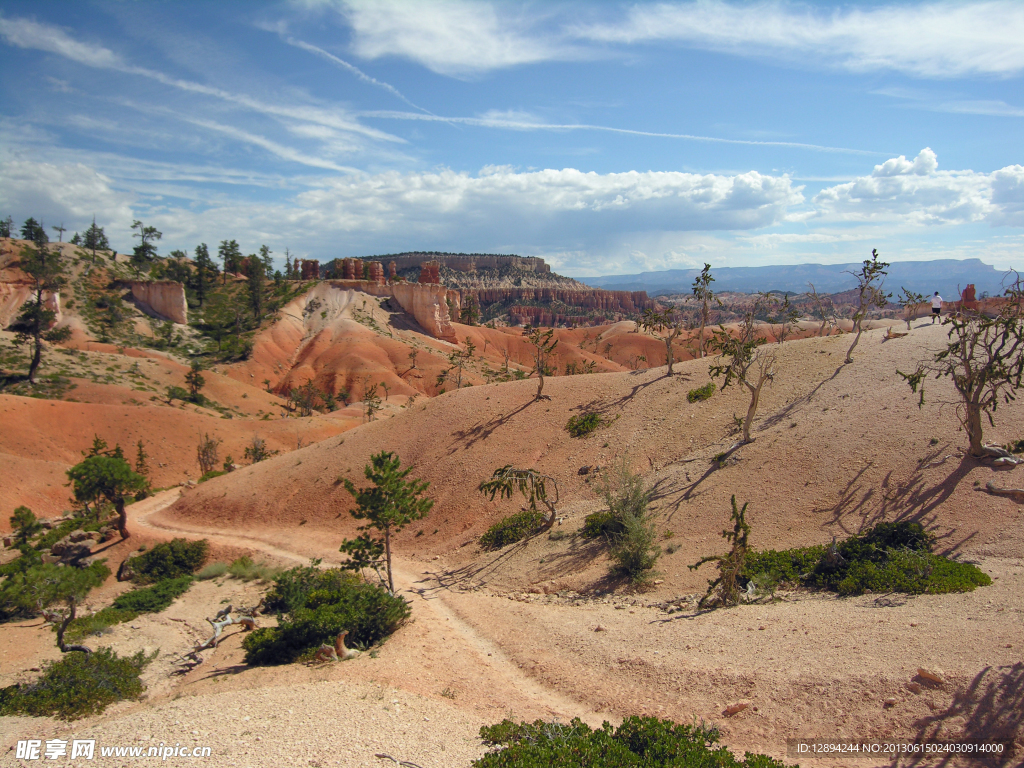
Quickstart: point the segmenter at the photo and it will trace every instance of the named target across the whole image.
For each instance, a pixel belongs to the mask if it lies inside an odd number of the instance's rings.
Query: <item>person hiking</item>
[[[935,320],[940,317],[941,307],[943,300],[937,290],[931,299],[932,315],[932,324],[934,324]]]

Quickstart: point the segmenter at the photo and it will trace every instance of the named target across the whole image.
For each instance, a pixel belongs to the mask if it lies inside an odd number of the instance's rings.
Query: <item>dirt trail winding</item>
[[[457,611],[447,604],[445,590],[424,590],[417,587],[418,579],[413,573],[416,563],[397,561],[394,568],[397,589],[408,595],[413,605],[413,619],[400,637],[389,642],[387,648],[417,645],[421,651],[436,642],[443,650],[425,655],[432,663],[419,662],[432,673],[425,682],[416,675],[409,689],[420,692],[437,692],[450,679],[460,681],[462,703],[507,713],[510,709],[522,715],[567,719],[578,717],[596,726],[608,717],[545,686],[525,673],[498,645],[461,619]],[[182,491],[172,488],[127,508],[130,518],[135,525],[158,535],[183,535],[189,538],[206,538],[225,545],[258,550],[273,557],[300,564],[308,563],[311,558],[335,559],[337,550],[320,540],[290,537],[280,546],[260,537],[238,532],[178,523],[161,518],[159,513],[175,502]],[[407,687],[403,673],[416,669],[416,653],[405,662],[406,654],[399,650],[390,666],[390,671],[399,673],[390,682],[397,687]],[[400,664],[406,669],[395,669]]]

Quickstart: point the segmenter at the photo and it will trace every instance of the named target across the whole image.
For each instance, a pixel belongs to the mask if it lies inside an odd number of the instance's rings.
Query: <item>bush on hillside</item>
[[[699,388],[691,389],[688,393],[687,398],[688,402],[693,403],[706,400],[712,397],[716,388],[714,382],[709,382],[709,383]]]
[[[56,716],[66,721],[101,713],[109,705],[121,700],[138,699],[145,690],[139,676],[145,666],[156,657],[156,653],[147,657],[142,651],[130,657],[119,657],[111,648],[101,648],[93,653],[87,654],[77,651],[69,652],[56,661],[47,663],[43,673],[36,682],[25,685],[15,685],[0,689],[0,715]]]
[[[875,592],[893,591],[914,594],[937,594],[972,591],[978,586],[989,586],[992,580],[974,565],[955,561],[931,552],[935,540],[918,522],[904,521],[896,523],[880,523],[862,534],[848,538],[834,547],[816,546],[780,551],[748,552],[742,576],[763,588],[772,589],[781,584],[793,584],[835,591],[842,595],[858,595],[868,591]]]
[[[571,417],[566,424],[565,428],[573,438],[578,438],[585,437],[594,431],[604,423],[603,419],[597,413],[589,412]]]
[[[175,537],[172,541],[158,544],[148,551],[130,561],[134,582],[141,584],[148,584],[191,575],[201,568],[207,556],[208,544],[206,540],[191,541]]]
[[[265,602],[265,609],[273,604],[278,611],[287,605],[287,612],[280,618],[278,626],[260,628],[248,635],[243,642],[246,663],[253,665],[271,665],[291,663],[316,650],[322,643],[333,644],[335,638],[343,629],[349,632],[347,643],[365,648],[378,643],[398,629],[408,618],[411,612],[409,605],[403,598],[391,594],[381,586],[361,582],[351,574],[335,569],[309,574],[310,568],[297,568],[279,575],[275,586]]]
[[[170,606],[174,599],[185,593],[190,587],[193,581],[192,577],[187,575],[171,579],[166,579],[146,588],[136,589],[118,596],[113,603],[113,607],[120,610],[131,611],[138,613],[152,613],[159,612]]]
[[[545,521],[544,515],[534,510],[525,510],[503,519],[488,529],[480,538],[480,546],[486,550],[496,550],[517,542],[529,536],[538,530]]]
[[[718,729],[702,725],[682,725],[648,716],[627,718],[617,729],[605,722],[600,729],[594,730],[577,718],[566,724],[540,721],[517,723],[507,719],[497,725],[481,727],[480,736],[485,744],[502,747],[473,762],[474,768],[591,768],[659,768],[673,766],[685,766],[695,768],[786,768],[784,763],[762,754],[746,753],[743,760],[739,760],[725,747],[713,748],[720,738]]]

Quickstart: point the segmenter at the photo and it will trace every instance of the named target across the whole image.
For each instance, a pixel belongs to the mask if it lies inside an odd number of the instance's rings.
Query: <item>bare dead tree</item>
[[[1006,291],[1007,301],[995,317],[989,317],[977,310],[966,309],[946,321],[948,341],[945,348],[936,353],[932,360],[921,362],[913,373],[896,372],[908,382],[913,392],[920,392],[919,407],[923,407],[926,377],[950,378],[958,395],[956,414],[968,437],[970,454],[975,457],[994,459],[1003,463],[1018,462],[1004,449],[983,442],[983,415],[994,426],[993,416],[1000,402],[1007,404],[1015,400],[1015,393],[1024,378],[1024,288],[1018,276],[1013,285]]]
[[[684,330],[684,324],[682,318],[675,316],[670,308],[659,312],[652,308],[648,308],[643,314],[638,327],[644,330],[655,338],[662,340],[666,347],[667,375],[672,376],[674,359],[672,344]]]
[[[829,334],[837,325],[837,317],[835,307],[830,296],[818,294],[813,283],[808,282],[810,290],[809,294],[815,309],[815,313],[820,317],[822,322],[819,328],[819,337],[825,335],[825,328],[829,325]]]
[[[854,339],[848,351],[844,363],[849,364],[853,362],[852,354],[859,341],[863,322],[871,306],[884,307],[891,294],[886,293],[881,289],[889,264],[878,260],[877,249],[873,249],[871,259],[865,259],[859,272],[849,272],[857,281],[858,305],[853,314],[853,330],[856,334]]]
[[[712,366],[709,372],[713,378],[723,377],[722,390],[735,381],[747,389],[751,397],[747,413],[742,426],[742,445],[751,442],[750,433],[752,422],[756,413],[763,387],[773,381],[776,374],[777,354],[763,346],[767,340],[763,337],[758,336],[755,315],[760,309],[757,301],[745,314],[737,336],[732,336],[723,325],[716,331],[711,345],[721,353],[720,363]]]

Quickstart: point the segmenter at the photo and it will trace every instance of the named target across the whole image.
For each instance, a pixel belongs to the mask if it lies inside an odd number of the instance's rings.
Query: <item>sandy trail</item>
[[[528,675],[494,642],[484,636],[460,617],[459,612],[446,603],[446,590],[422,589],[416,584],[433,580],[417,578],[413,573],[416,564],[396,560],[394,570],[397,590],[409,596],[413,606],[413,620],[404,632],[425,641],[439,636],[444,646],[443,663],[434,667],[432,676],[437,679],[460,678],[476,690],[466,691],[465,703],[506,713],[510,710],[526,715],[567,720],[576,717],[597,726],[608,717],[547,687]],[[175,502],[181,494],[180,489],[170,489],[129,507],[129,515],[134,524],[153,533],[181,535],[191,538],[205,538],[230,546],[255,549],[273,557],[300,564],[307,564],[311,558],[336,559],[337,551],[333,546],[325,546],[322,539],[315,541],[290,537],[282,547],[259,536],[192,525],[162,519],[159,513]],[[392,683],[401,687],[403,680],[400,676]]]

